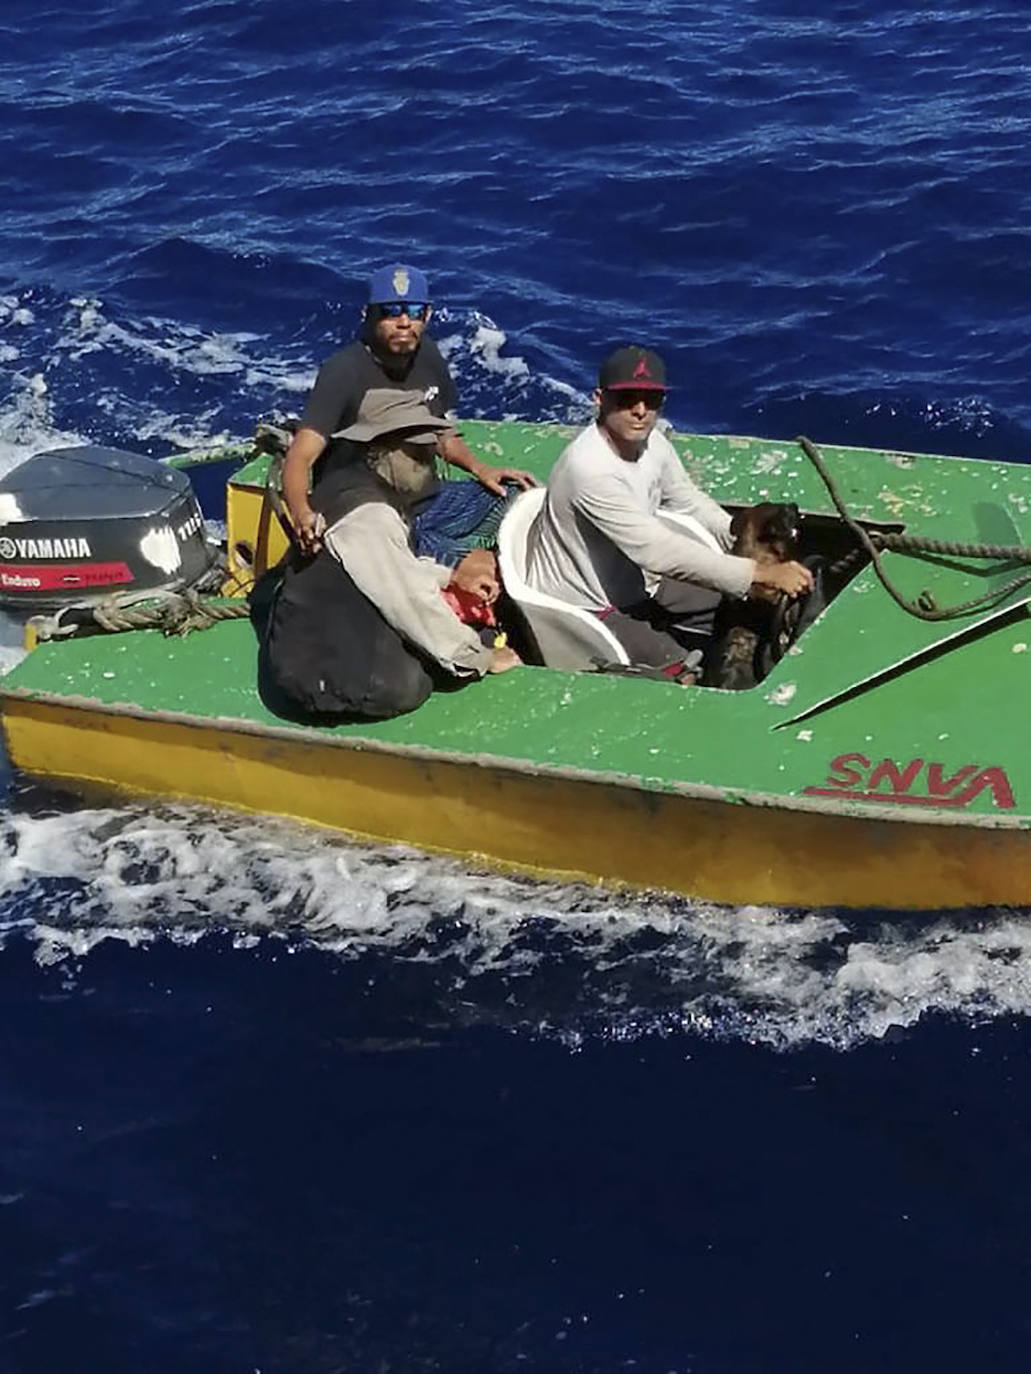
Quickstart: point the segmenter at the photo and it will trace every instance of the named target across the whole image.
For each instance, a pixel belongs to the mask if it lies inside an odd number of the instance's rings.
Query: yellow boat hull
[[[315,823],[367,840],[410,843],[421,848],[532,874],[696,895],[719,902],[802,907],[850,906],[925,909],[1025,903],[1031,898],[1031,846],[1027,832],[1015,827],[916,823],[831,813],[813,804],[785,807],[783,798],[728,800],[704,789],[655,791],[614,778],[523,765],[484,756],[474,761],[444,758],[417,748],[389,747],[316,733],[234,722],[11,696],[3,708],[11,761],[23,772],[129,794],[178,798]]]

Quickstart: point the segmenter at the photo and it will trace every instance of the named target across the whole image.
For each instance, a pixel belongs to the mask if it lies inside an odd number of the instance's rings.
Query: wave
[[[0,296],[0,359],[6,362],[7,393],[0,392],[0,474],[34,452],[68,443],[98,442],[159,456],[247,439],[260,416],[300,413],[322,358],[347,341],[354,324],[337,321],[336,334],[320,328],[320,340],[302,342],[287,329],[219,331],[156,315],[136,316],[96,298],[31,289]],[[728,429],[786,439],[803,430],[826,442],[1023,461],[1031,450],[1031,430],[984,395],[949,396],[927,375],[923,391],[871,385],[848,390],[840,380],[798,391],[756,374],[751,401],[705,402],[712,415],[684,413],[691,401],[672,394],[670,414],[679,428]],[[575,370],[568,358],[548,358],[546,347],[531,337],[525,349],[513,348],[507,330],[482,310],[444,307],[435,318],[435,334],[458,382],[463,416],[565,423],[585,423],[591,412],[589,378],[579,387],[563,379]],[[716,414],[735,414],[736,424],[720,423]]]
[[[101,299],[28,290],[0,297],[0,357],[7,361],[7,395],[0,394],[0,474],[34,452],[66,444],[97,442],[159,456],[248,438],[259,416],[300,412],[323,357],[353,334],[353,321],[316,357],[310,346],[266,332],[209,330],[172,319],[149,315],[139,317],[112,309]],[[524,356],[508,353],[506,333],[481,311],[442,309],[436,332],[458,382],[464,415],[567,422],[588,416],[589,395],[534,369]]]
[[[972,1024],[1031,1012],[1031,918],[1019,910],[949,918],[719,907],[655,894],[630,895],[476,871],[401,847],[364,846],[303,827],[176,806],[67,810],[29,789],[0,820],[0,947],[16,938],[31,941],[39,965],[59,964],[75,978],[93,950],[110,940],[141,948],[165,941],[189,945],[217,932],[239,949],[270,940],[286,953],[304,948],[338,961],[366,960],[372,985],[390,969],[405,968],[412,997],[449,1023],[490,1025],[558,1038],[575,1047],[592,1041],[682,1035],[745,1041],[785,1049],[820,1044],[840,1049],[902,1033],[930,1015],[958,1017]]]

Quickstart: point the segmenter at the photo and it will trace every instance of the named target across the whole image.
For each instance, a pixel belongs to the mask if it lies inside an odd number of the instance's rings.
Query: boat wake
[[[165,940],[187,945],[217,933],[237,949],[267,942],[285,955],[305,950],[350,963],[359,961],[369,984],[390,984],[390,996],[411,1000],[433,1023],[494,1026],[560,1038],[574,1047],[593,1041],[688,1034],[789,1048],[815,1043],[841,1048],[898,1034],[932,1013],[978,1022],[1031,1012],[1031,916],[1018,912],[928,918],[721,908],[655,895],[628,895],[473,871],[402,848],[363,846],[303,827],[182,807],[63,810],[28,790],[0,820],[0,943],[28,939],[41,966],[58,965],[66,978],[78,978],[90,953],[107,940],[140,947]]]
[[[268,940],[284,950],[312,949],[367,970],[370,981],[404,969],[410,996],[445,1022],[468,1021],[563,1037],[570,1042],[684,1033],[742,1039],[784,1047],[818,1043],[841,1047],[894,1034],[935,1013],[977,1021],[1031,1011],[1031,916],[1021,912],[931,918],[719,908],[658,896],[631,896],[481,873],[401,849],[357,846],[310,830],[182,808],[63,809],[29,791],[0,816],[0,940],[28,939],[41,965],[57,965],[69,975],[105,940],[144,945],[165,939],[188,944],[217,930],[242,947]],[[0,399],[0,473],[40,449],[90,440],[154,453],[247,435],[262,409],[300,407],[319,361],[287,326],[268,334],[233,332],[129,313],[103,301],[32,289],[0,298],[0,360],[7,365],[8,391]],[[460,383],[464,412],[576,423],[588,412],[588,397],[550,375],[544,350],[511,355],[504,331],[481,312],[442,309],[434,327]],[[930,422],[991,429],[992,417],[974,405],[971,415],[934,412]],[[0,621],[0,671],[20,657],[19,632]],[[926,448],[927,413],[914,416],[913,447]],[[856,401],[857,424],[879,398]],[[806,425],[782,414],[788,433]]]

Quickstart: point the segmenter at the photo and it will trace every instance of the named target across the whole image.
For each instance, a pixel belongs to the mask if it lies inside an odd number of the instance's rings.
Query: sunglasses
[[[610,397],[616,408],[629,409],[634,407],[642,401],[648,410],[657,410],[661,408],[665,399],[665,392],[655,389],[634,389],[621,388],[609,389],[606,394]]]
[[[426,319],[430,308],[428,304],[423,303],[392,302],[377,305],[379,318],[398,318],[404,315],[413,320],[422,321]]]

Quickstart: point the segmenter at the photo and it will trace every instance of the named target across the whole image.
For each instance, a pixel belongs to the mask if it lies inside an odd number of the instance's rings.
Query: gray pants
[[[694,666],[701,661],[702,652],[712,635],[715,612],[721,598],[719,593],[683,581],[663,578],[654,594],[631,606],[615,609],[604,614],[603,621],[626,651],[631,663],[662,669],[683,665]]]

